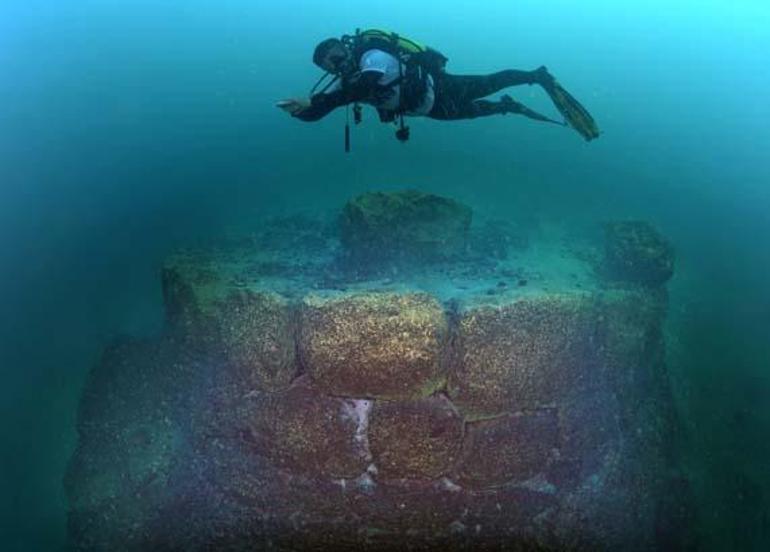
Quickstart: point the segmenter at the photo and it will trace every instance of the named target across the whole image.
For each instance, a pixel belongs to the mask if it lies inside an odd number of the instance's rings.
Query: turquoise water
[[[57,550],[65,539],[65,507],[61,478],[75,442],[74,417],[82,381],[105,344],[118,333],[149,334],[158,331],[163,317],[158,273],[161,261],[175,247],[242,230],[265,216],[301,210],[336,208],[350,196],[368,190],[410,187],[455,197],[488,214],[520,221],[583,221],[636,217],[652,221],[677,245],[678,273],[670,285],[669,363],[678,405],[687,429],[681,447],[697,500],[696,520],[704,550],[765,550],[770,544],[770,476],[767,435],[770,428],[770,247],[770,163],[767,159],[770,80],[770,6],[760,1],[533,2],[390,2],[368,7],[358,2],[166,1],[8,0],[0,8],[0,360],[5,380],[1,387],[0,534],[3,550]],[[510,117],[463,122],[412,121],[412,142],[402,146],[368,109],[362,126],[353,130],[353,153],[343,154],[344,111],[311,126],[290,119],[272,105],[278,98],[306,93],[320,73],[309,60],[319,39],[370,26],[391,28],[438,48],[449,57],[451,72],[482,73],[508,67],[529,69],[544,64],[594,113],[605,135],[589,145],[567,130]],[[537,110],[554,114],[545,95],[526,86],[511,93]]]

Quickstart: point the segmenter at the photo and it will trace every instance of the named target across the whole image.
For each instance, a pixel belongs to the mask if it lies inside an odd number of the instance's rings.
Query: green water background
[[[286,1],[6,0],[0,6],[0,371],[0,547],[4,550],[57,550],[64,542],[66,506],[60,480],[75,442],[74,417],[81,384],[104,344],[118,333],[151,334],[160,328],[162,313],[158,269],[163,258],[173,247],[244,228],[271,214],[337,206],[351,195],[366,190],[411,187],[450,195],[492,215],[523,221],[588,221],[632,217],[653,221],[678,247],[678,274],[670,285],[669,362],[678,404],[687,430],[682,449],[697,499],[697,524],[706,550],[766,550],[770,544],[768,522],[770,406],[770,160],[770,102],[770,5],[761,1],[568,1],[389,2],[385,3]],[[480,73],[510,67],[530,69],[545,64],[595,115],[606,134],[590,145],[566,130],[511,117],[452,123],[413,121],[413,140],[405,147],[367,110],[363,127],[353,130],[353,155],[342,154],[343,111],[311,126],[291,120],[273,106],[276,99],[305,93],[320,73],[310,63],[311,48],[321,39],[360,27],[387,27],[437,47],[449,56],[452,73]],[[511,91],[516,98],[550,114],[554,111],[540,90],[526,87]]]

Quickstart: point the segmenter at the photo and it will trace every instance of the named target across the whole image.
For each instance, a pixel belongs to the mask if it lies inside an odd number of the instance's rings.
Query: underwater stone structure
[[[605,268],[607,275],[611,278],[652,286],[663,284],[673,276],[674,268],[674,256],[672,247],[649,223],[642,221],[623,221],[605,224],[606,242],[606,259]]]
[[[472,219],[472,212],[470,208],[454,200],[413,190],[395,192],[369,192],[353,198],[344,206],[340,215],[340,238],[345,258],[351,266],[368,274],[410,268],[415,264],[460,258],[466,251]]]
[[[304,232],[296,220],[274,222],[244,242],[171,256],[162,271],[168,326],[158,339],[116,341],[86,382],[78,417],[79,444],[66,477],[71,543],[76,550],[672,550],[683,545],[686,492],[670,493],[670,488],[686,489],[671,448],[677,425],[666,372],[661,325],[667,308],[663,284],[608,278],[600,243],[521,240],[522,246],[485,263],[470,250],[466,259],[412,258],[413,272],[403,278],[351,279],[345,240],[319,240],[317,223],[309,221]]]

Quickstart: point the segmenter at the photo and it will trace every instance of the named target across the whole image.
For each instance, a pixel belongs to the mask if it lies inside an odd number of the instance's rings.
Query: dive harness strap
[[[399,142],[404,143],[408,141],[410,137],[410,128],[405,125],[405,116],[404,99],[405,95],[404,90],[404,65],[400,55],[397,57],[399,64],[399,77],[397,85],[400,87],[399,92],[399,104],[397,112],[397,115],[399,119],[399,128],[395,134],[396,137]],[[395,33],[391,33],[391,40],[396,48],[398,43],[398,35]]]
[[[388,87],[400,86],[399,97],[399,105],[395,113],[399,128],[395,133],[397,140],[404,143],[410,139],[410,127],[405,124],[405,113],[407,109],[404,103],[404,61],[398,51],[399,35],[395,33],[390,33],[389,38],[394,48],[399,64],[399,78],[388,84]],[[346,109],[346,122],[344,130],[344,146],[346,154],[351,151],[350,118],[349,104]],[[360,38],[361,33],[360,29],[356,29],[355,37],[345,36],[341,40],[351,52],[355,51],[355,44]],[[360,102],[355,102],[353,108],[355,126],[362,122]],[[326,72],[316,83],[311,91],[311,97],[321,85],[332,73]],[[340,79],[342,75],[336,74],[319,92],[324,93],[336,82]]]
[[[316,92],[316,91],[323,82],[323,81],[333,74],[327,71],[323,74],[312,88],[310,92],[311,98]],[[340,75],[335,74],[333,78],[321,89],[319,93],[323,94],[335,83],[340,79]]]

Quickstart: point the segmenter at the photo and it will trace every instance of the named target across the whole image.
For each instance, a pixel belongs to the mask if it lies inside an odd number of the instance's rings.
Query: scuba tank
[[[398,120],[399,128],[396,133],[396,138],[401,142],[407,142],[410,136],[409,128],[405,124],[404,117],[406,113],[417,108],[427,92],[430,77],[435,78],[444,72],[448,58],[439,51],[392,32],[377,29],[357,30],[355,35],[345,35],[341,39],[351,52],[355,59],[359,59],[364,52],[371,49],[383,50],[399,60],[399,78],[388,86],[401,86],[399,107],[395,111],[378,110],[382,123]]]
[[[404,120],[405,113],[415,109],[423,99],[429,85],[429,78],[437,76],[444,71],[448,58],[438,51],[398,34],[378,29],[357,30],[354,35],[343,35],[340,39],[343,45],[348,49],[355,60],[360,60],[362,54],[367,50],[378,49],[389,53],[399,61],[399,76],[397,80],[389,84],[388,87],[400,86],[399,107],[392,111],[378,109],[381,122],[398,121],[399,126],[395,137],[401,142],[407,142],[410,136],[410,130]],[[317,92],[324,93],[345,75],[327,72],[316,82],[311,91],[311,96]],[[349,110],[346,117],[345,134],[345,151],[350,152],[350,117]],[[355,125],[361,123],[361,106],[357,102],[353,108]]]

